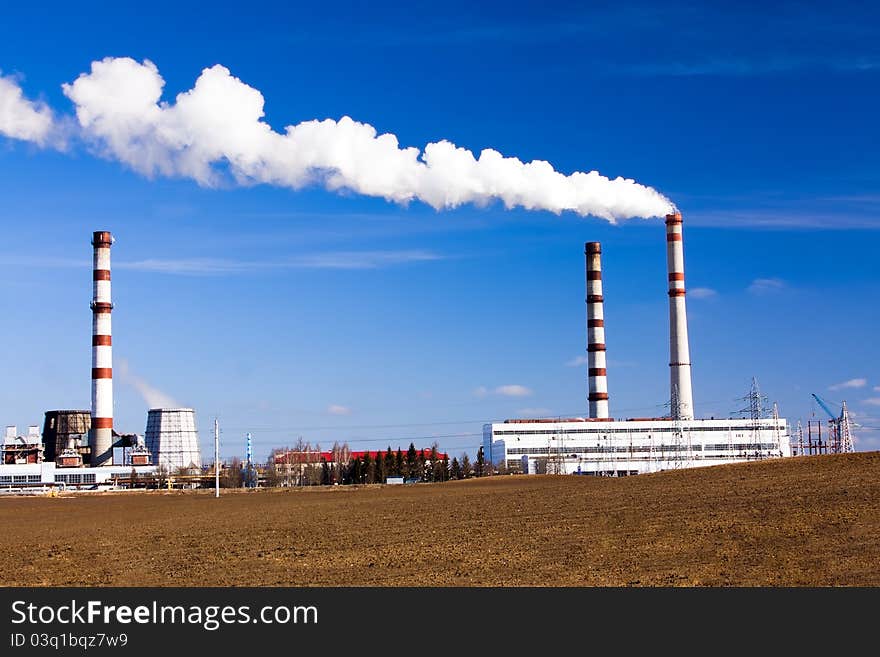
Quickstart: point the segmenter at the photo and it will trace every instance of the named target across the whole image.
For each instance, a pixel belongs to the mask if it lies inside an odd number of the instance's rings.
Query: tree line
[[[484,458],[482,446],[478,451],[476,459],[473,463],[467,453],[450,460],[447,454],[442,453],[436,443],[428,450],[417,450],[412,442],[406,451],[400,449],[392,450],[390,444],[385,451],[373,452],[367,451],[359,455],[353,455],[347,444],[334,443],[330,461],[321,455],[320,449],[311,450],[307,444],[288,450],[275,450],[262,470],[260,480],[264,486],[298,486],[366,484],[385,483],[389,477],[401,477],[408,482],[437,482],[486,476],[497,473],[497,469]],[[291,455],[297,455],[296,462],[291,462]]]

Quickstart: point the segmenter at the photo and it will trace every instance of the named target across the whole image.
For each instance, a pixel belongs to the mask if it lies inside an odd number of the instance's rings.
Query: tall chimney
[[[93,313],[92,350],[92,379],[91,424],[89,439],[92,466],[102,465],[111,460],[113,439],[113,414],[111,312],[113,307],[111,296],[110,248],[113,240],[110,231],[96,231],[93,235],[93,299],[90,305]]]
[[[670,315],[670,386],[671,414],[673,418],[688,420],[694,418],[691,376],[685,296],[683,244],[682,239],[682,215],[677,211],[666,216],[666,228]]]
[[[585,246],[587,322],[588,386],[589,418],[609,419],[609,398],[607,386],[603,296],[602,289],[601,258],[601,247],[599,242],[586,242]]]

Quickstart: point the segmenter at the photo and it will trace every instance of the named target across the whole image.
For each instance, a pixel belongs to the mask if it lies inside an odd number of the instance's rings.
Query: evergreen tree
[[[321,485],[331,485],[331,470],[329,464],[323,457],[321,460],[321,479],[320,481]]]
[[[472,474],[472,468],[470,460],[468,454],[464,453],[461,460],[461,472],[462,478],[469,478]]]
[[[358,458],[352,458],[347,472],[348,477],[346,478],[349,480],[343,483],[350,483],[354,484],[361,483],[362,469],[362,461]]]
[[[448,455],[444,455],[443,460],[442,458],[440,473],[441,477],[441,481],[448,481],[450,478],[450,466],[448,458]]]
[[[405,476],[404,463],[404,458],[400,448],[398,448],[395,457],[395,464],[394,464],[396,476]]]
[[[417,466],[417,457],[416,450],[413,443],[411,442],[406,454],[406,471],[405,476],[408,478],[413,478],[418,477]]]
[[[417,455],[416,470],[416,475],[419,481],[425,480],[426,476],[426,461],[425,457],[424,450],[419,450]]]
[[[395,476],[395,462],[393,453],[389,444],[385,456],[384,466],[385,464],[385,476],[388,477]]]
[[[481,445],[478,450],[476,463],[474,470],[476,477],[480,477],[484,476],[485,472],[485,464],[484,457],[483,448]]]
[[[369,449],[364,453],[362,466],[363,470],[362,474],[364,483],[374,483],[375,477],[374,464]]]
[[[381,452],[377,452],[376,461],[375,481],[378,483],[384,483],[386,476],[386,460]]]
[[[437,445],[438,444],[434,443],[431,448],[430,454],[429,458],[431,466],[430,473],[430,481],[443,481],[438,476],[438,452]]]
[[[462,474],[460,465],[458,460],[455,456],[452,461],[451,469],[450,474],[451,479],[456,480],[460,479]]]

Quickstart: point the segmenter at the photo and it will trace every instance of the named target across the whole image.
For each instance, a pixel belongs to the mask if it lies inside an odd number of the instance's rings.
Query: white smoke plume
[[[142,64],[130,58],[107,58],[92,63],[91,70],[62,88],[75,106],[77,119],[85,137],[94,143],[104,156],[120,160],[142,174],[190,177],[205,187],[220,184],[226,171],[240,184],[262,183],[298,189],[311,184],[322,184],[331,190],[349,190],[403,204],[417,199],[438,210],[470,203],[482,206],[499,199],[506,207],[555,212],[570,211],[614,221],[621,218],[662,216],[673,207],[669,200],[653,189],[624,178],[609,179],[595,171],[565,175],[555,171],[548,162],[537,160],[527,163],[486,148],[478,156],[445,140],[428,144],[423,151],[413,147],[401,148],[394,134],[379,134],[373,126],[348,118],[305,121],[277,133],[264,119],[264,98],[259,91],[242,82],[220,64],[203,70],[192,89],[178,95],[172,104],[161,100],[164,82],[156,66],[147,59]]]
[[[115,371],[119,376],[121,382],[134,388],[141,396],[150,409],[157,408],[179,408],[180,406],[173,398],[149,384],[142,378],[133,373],[126,359],[117,358]]]
[[[0,76],[0,135],[19,140],[32,142],[42,146],[46,144],[53,126],[53,118],[51,110],[43,103],[29,100],[25,98],[22,90],[15,78]]]

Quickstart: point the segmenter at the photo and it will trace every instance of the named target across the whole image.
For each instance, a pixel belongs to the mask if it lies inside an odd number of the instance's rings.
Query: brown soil
[[[385,585],[579,586],[756,585],[783,586],[880,586],[880,452],[834,456],[808,457],[669,472],[616,479],[567,476],[506,476],[430,485],[342,487],[299,490],[225,491],[218,501],[209,492],[175,493],[159,492],[0,499],[0,549],[5,559],[0,585],[169,586],[362,586]]]

